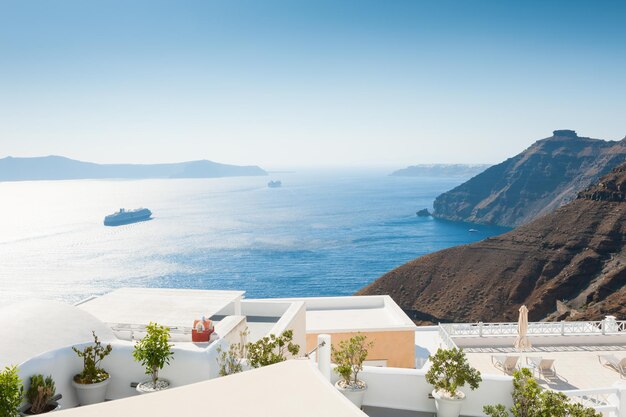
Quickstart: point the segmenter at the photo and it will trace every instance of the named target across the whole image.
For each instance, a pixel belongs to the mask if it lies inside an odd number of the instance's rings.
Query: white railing
[[[592,321],[578,322],[574,321],[548,322],[529,322],[527,335],[595,335],[618,334],[626,334],[626,321],[604,320],[600,321]],[[517,323],[512,322],[506,323],[479,323],[462,323],[440,324],[440,329],[443,329],[448,337],[463,336],[512,336],[517,335]]]
[[[566,395],[574,402],[579,403],[586,407],[590,407],[606,416],[617,416],[620,408],[619,399],[619,388],[598,388],[596,389],[573,390],[561,391]]]
[[[442,324],[439,324],[438,328],[439,334],[440,339],[444,342],[448,349],[457,348],[456,344],[452,339],[447,330]]]
[[[119,338],[133,341],[138,339],[144,336],[146,332],[146,326],[141,324],[117,323],[107,323],[107,324]],[[170,326],[169,328],[171,337],[178,336],[186,336],[191,335],[192,331],[192,327],[184,327]],[[128,338],[124,337],[120,337],[120,333],[128,333]],[[136,337],[136,332],[141,336]]]

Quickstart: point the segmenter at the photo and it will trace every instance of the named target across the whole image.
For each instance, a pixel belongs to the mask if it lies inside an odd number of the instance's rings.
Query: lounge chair
[[[527,357],[526,361],[528,365],[532,368],[533,372],[537,372],[541,376],[549,378],[555,378],[557,374],[554,364],[555,359],[545,359],[541,357]]]
[[[599,362],[605,366],[611,367],[619,372],[621,376],[626,376],[626,357],[621,359],[617,358],[615,355],[610,354],[606,355],[599,355]]]
[[[518,361],[520,356],[502,355],[492,355],[491,357],[493,365],[497,368],[501,370],[506,374],[512,374],[517,368]]]

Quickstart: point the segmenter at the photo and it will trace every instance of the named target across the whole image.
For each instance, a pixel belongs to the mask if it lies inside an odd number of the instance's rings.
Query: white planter
[[[46,409],[42,414],[55,411],[59,411],[61,408],[60,404],[56,401],[50,401]],[[30,411],[30,406],[28,406],[25,411],[22,411],[21,414],[23,416],[36,415],[31,412]]]
[[[136,391],[141,394],[146,394],[160,391],[164,391],[170,387],[170,383],[167,379],[159,378],[157,381],[157,385],[156,388],[151,380],[143,381],[136,386]]]
[[[363,381],[363,388],[349,387],[344,387],[339,384],[343,382],[343,380],[340,380],[335,383],[335,387],[347,398],[360,409],[362,405],[365,393],[367,390],[367,386]]]
[[[107,378],[106,380],[98,383],[90,384],[81,384],[76,382],[72,379],[72,384],[77,390],[78,401],[80,405],[89,405],[99,403],[104,401],[106,397],[107,388],[111,378]]]
[[[436,408],[437,412],[437,417],[459,417],[462,405],[464,399],[464,395],[459,398],[452,398],[441,396],[438,391],[433,390],[432,394],[435,399]]]

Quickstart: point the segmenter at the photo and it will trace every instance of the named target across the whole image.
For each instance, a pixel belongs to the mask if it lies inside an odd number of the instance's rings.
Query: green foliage
[[[0,371],[0,416],[5,417],[15,417],[20,416],[20,408],[23,397],[23,388],[22,383],[18,375],[18,371],[16,366],[10,366],[12,367],[7,367],[2,371]]]
[[[30,411],[33,414],[39,414],[45,412],[49,401],[55,394],[55,384],[51,376],[49,376],[44,379],[43,375],[39,374],[30,377],[30,385],[26,394],[27,401],[31,404]]]
[[[158,373],[165,365],[170,363],[170,359],[173,355],[171,348],[173,345],[169,344],[170,332],[169,328],[152,322],[146,327],[147,335],[135,344],[133,355],[134,359],[139,362],[145,367],[147,375],[151,375],[152,382],[156,386],[158,379]]]
[[[494,406],[490,405],[483,408],[484,413],[491,417],[508,417],[511,415],[515,417],[600,417],[603,415],[590,408],[585,407],[580,404],[573,404],[569,402],[569,398],[562,393],[554,391],[542,389],[532,375],[531,371],[523,367],[520,371],[515,371],[513,383],[514,387],[512,396],[513,404],[509,414],[504,406],[500,404]]]
[[[228,350],[223,350],[220,346],[217,350],[218,352],[218,356],[217,360],[219,368],[219,376],[225,376],[241,372],[243,371],[243,361],[246,356],[246,346],[244,342],[245,339],[249,333],[248,328],[240,333],[240,342],[235,344],[231,344]]]
[[[468,383],[472,390],[477,389],[482,379],[479,371],[469,365],[463,349],[456,348],[450,349],[443,349],[439,348],[435,354],[430,356],[431,366],[426,375],[427,382],[433,386],[435,390],[446,394],[451,397],[457,397],[459,394],[459,388]]]
[[[100,366],[101,361],[112,351],[112,346],[109,344],[104,348],[93,330],[94,344],[86,347],[81,351],[74,347],[72,347],[73,351],[81,358],[83,359],[83,371],[74,377],[74,381],[81,384],[92,384],[102,382],[109,378],[109,374],[103,369]]]
[[[340,375],[346,386],[360,387],[364,384],[358,380],[358,374],[363,368],[363,363],[366,359],[368,355],[368,349],[372,349],[373,342],[366,342],[366,337],[360,334],[339,342],[339,347],[332,346],[332,354],[333,362],[337,364],[334,369],[337,374]]]
[[[264,337],[256,342],[247,344],[246,347],[249,364],[254,368],[257,368],[285,361],[287,352],[294,356],[298,354],[300,349],[299,345],[292,342],[293,338],[293,330],[286,330],[279,336],[272,334]]]

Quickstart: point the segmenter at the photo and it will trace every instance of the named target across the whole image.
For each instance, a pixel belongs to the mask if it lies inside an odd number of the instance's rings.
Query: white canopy
[[[90,314],[74,306],[55,301],[41,300],[32,300],[12,304],[6,307],[0,308],[0,370],[9,365],[18,365],[34,356],[56,349],[93,340],[92,329],[101,340],[112,340],[116,339],[109,327]]]
[[[244,291],[227,291],[205,290],[146,288],[121,288],[82,303],[78,307],[92,314],[110,325],[121,324],[147,325],[152,322],[172,327],[193,327],[193,319],[198,319],[203,315],[208,318],[216,314],[231,303],[235,303],[235,314],[241,314],[237,310],[237,305],[243,297]]]
[[[59,417],[110,417],[162,417],[181,416],[252,417],[367,417],[364,413],[356,407],[340,393],[324,378],[311,361],[301,359],[288,361],[266,367],[151,394],[131,397],[90,406],[60,411]]]

